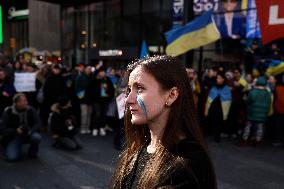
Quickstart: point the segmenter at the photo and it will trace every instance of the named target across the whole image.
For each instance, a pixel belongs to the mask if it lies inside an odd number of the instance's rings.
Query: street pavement
[[[84,146],[82,150],[74,152],[65,151],[54,149],[48,136],[44,136],[44,139],[41,145],[39,156],[37,159],[30,159],[24,155],[22,161],[15,163],[8,163],[0,159],[0,189],[105,189],[110,179],[118,157],[119,152],[113,148],[113,136],[110,134],[104,137],[81,136]],[[219,144],[213,142],[208,138],[209,149],[214,162],[217,176],[219,189],[284,189],[284,148],[279,148],[273,147],[268,144],[264,144],[256,148],[249,147],[245,148],[241,148],[234,145],[235,141],[231,141],[228,139],[224,140]]]

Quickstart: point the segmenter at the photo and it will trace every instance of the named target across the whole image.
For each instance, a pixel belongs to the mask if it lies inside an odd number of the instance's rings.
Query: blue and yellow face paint
[[[137,97],[137,101],[139,106],[141,107],[144,114],[146,118],[147,119],[148,119],[148,115],[146,107],[144,102],[141,96],[138,94]]]

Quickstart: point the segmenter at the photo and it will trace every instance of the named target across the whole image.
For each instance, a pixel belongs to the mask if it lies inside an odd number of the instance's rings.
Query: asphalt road
[[[80,151],[70,152],[54,149],[51,145],[50,139],[46,136],[42,142],[38,159],[30,159],[24,155],[22,161],[15,163],[8,163],[0,159],[0,189],[101,189],[106,188],[112,174],[119,152],[113,148],[112,134],[104,137],[81,136],[84,143],[84,148]],[[209,147],[215,166],[216,172],[218,179],[218,185],[220,189],[284,189],[284,148],[279,148],[273,147],[267,144],[264,144],[257,148],[241,148],[234,145],[235,141],[223,140],[219,145],[208,139]]]

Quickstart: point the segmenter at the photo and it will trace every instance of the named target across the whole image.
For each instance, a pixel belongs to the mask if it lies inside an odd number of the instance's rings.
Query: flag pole
[[[187,23],[193,20],[194,18],[193,5],[193,1],[189,1],[185,0],[184,3],[184,23]],[[193,65],[193,55],[194,51],[192,50],[189,51],[182,56],[182,60],[183,60],[186,67],[192,67]]]
[[[199,49],[199,56],[198,69],[197,71],[198,75],[199,80],[202,76],[203,62],[203,47],[202,45]]]

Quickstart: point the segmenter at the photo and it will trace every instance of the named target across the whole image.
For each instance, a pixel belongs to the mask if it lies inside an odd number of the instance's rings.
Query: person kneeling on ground
[[[1,131],[3,135],[3,143],[5,151],[5,158],[9,161],[15,161],[20,159],[21,155],[21,149],[23,144],[30,144],[28,155],[33,158],[37,157],[39,146],[41,140],[41,136],[39,133],[40,125],[40,121],[39,117],[36,112],[35,109],[28,105],[28,102],[25,94],[20,93],[15,95],[13,101],[13,105],[6,108],[2,116]]]
[[[50,127],[52,134],[54,141],[55,139],[54,147],[70,150],[74,150],[83,148],[82,147],[81,142],[77,136],[76,135],[78,131],[78,127],[77,126],[75,117],[72,111],[71,103],[68,97],[60,97],[57,104],[56,102],[51,108],[52,112],[50,118]]]

